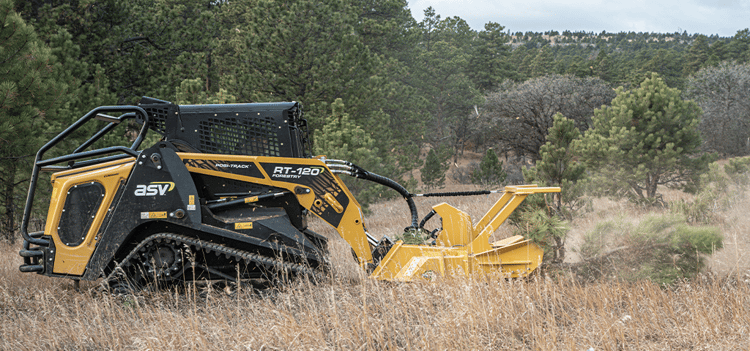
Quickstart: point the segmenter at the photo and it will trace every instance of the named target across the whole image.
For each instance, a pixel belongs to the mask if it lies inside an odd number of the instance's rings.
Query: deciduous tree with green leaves
[[[698,155],[701,139],[697,128],[701,111],[695,102],[682,100],[679,89],[670,88],[657,74],[651,74],[638,88],[626,91],[622,87],[617,89],[617,95],[610,106],[595,110],[592,127],[585,134],[581,144],[585,161],[590,168],[598,174],[599,183],[607,193],[625,195],[634,200],[652,203],[658,201],[658,186],[662,185],[690,190],[696,189],[700,174],[707,170],[711,155]]]

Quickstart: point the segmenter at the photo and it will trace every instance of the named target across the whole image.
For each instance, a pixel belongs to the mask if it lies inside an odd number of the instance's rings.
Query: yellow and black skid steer
[[[468,275],[502,273],[509,277],[526,277],[541,264],[543,252],[538,246],[518,236],[490,244],[489,238],[526,196],[535,193],[556,192],[560,189],[533,186],[506,186],[496,204],[475,225],[466,213],[449,205],[440,203],[420,222],[412,194],[396,182],[365,170],[349,162],[313,156],[301,105],[295,102],[206,105],[179,105],[145,96],[137,106],[98,106],[43,146],[36,155],[22,222],[23,249],[21,271],[80,280],[104,279],[113,289],[137,289],[150,284],[167,285],[193,280],[268,283],[282,276],[316,276],[328,266],[327,239],[307,228],[307,216],[311,213],[333,227],[350,244],[360,266],[375,279],[401,281],[424,279],[460,272]],[[367,232],[361,207],[339,177],[346,175],[368,180],[393,188],[405,198],[413,219],[406,231],[423,231],[426,221],[438,214],[443,227],[433,232],[431,244],[408,245],[385,236],[378,240]],[[40,172],[51,172],[51,195],[44,231],[28,232]],[[107,125],[71,152],[45,159],[45,154],[92,120],[103,120]],[[91,147],[119,125],[135,122],[142,125],[131,146]],[[161,134],[161,140],[146,148],[139,147],[149,131]]]

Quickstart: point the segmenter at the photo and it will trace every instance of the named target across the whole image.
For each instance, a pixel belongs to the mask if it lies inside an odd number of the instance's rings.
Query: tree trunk
[[[4,166],[6,172],[5,183],[3,186],[4,190],[0,197],[2,197],[2,202],[6,212],[2,214],[0,232],[5,240],[12,243],[14,238],[15,226],[15,211],[14,194],[15,182],[16,164],[13,162],[6,162]]]
[[[554,258],[552,263],[557,264],[563,263],[565,256],[565,251],[564,238],[560,237],[555,237],[554,239],[555,241]]]
[[[659,175],[653,175],[655,174],[648,173],[647,192],[647,197],[648,199],[652,199],[656,197],[658,181],[659,179]]]

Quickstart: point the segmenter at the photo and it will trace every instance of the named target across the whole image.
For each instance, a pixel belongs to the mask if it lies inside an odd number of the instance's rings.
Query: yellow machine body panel
[[[86,266],[96,246],[98,232],[119,187],[128,177],[136,161],[132,159],[120,160],[83,168],[56,173],[51,176],[51,181],[53,188],[45,229],[45,234],[51,236],[56,248],[53,273],[79,276],[83,274]],[[88,220],[88,230],[84,233],[75,233],[75,239],[62,240],[60,229],[61,222],[66,210],[66,204],[70,206],[68,199],[72,191],[80,187],[93,185],[100,189],[101,200],[91,214],[86,214],[86,218],[77,218],[78,221]],[[79,201],[71,197],[70,201]],[[76,216],[76,214],[68,214],[68,216]]]
[[[433,209],[442,219],[442,225],[443,229],[436,239],[436,243],[441,246],[449,247],[466,245],[474,239],[474,232],[471,219],[469,215],[445,203],[442,203],[433,207]]]
[[[317,216],[332,225],[337,231],[352,247],[360,261],[361,266],[372,262],[372,255],[370,246],[367,239],[361,206],[336,174],[333,174],[323,161],[313,158],[292,158],[257,156],[240,156],[191,153],[178,153],[190,172],[222,177],[272,186],[285,189],[295,194],[301,206],[305,207]],[[215,166],[220,161],[253,163],[259,172],[257,177],[232,174],[228,173]],[[311,186],[292,181],[303,177],[303,172],[318,178]],[[325,216],[320,215],[329,209],[339,214],[340,219],[338,223],[329,222]],[[347,206],[342,205],[337,198],[346,197],[348,201]]]
[[[272,181],[271,179],[260,166],[260,162],[268,162],[294,164],[302,166],[317,166],[324,168],[323,162],[313,159],[289,158],[250,156],[223,155],[196,153],[178,153],[178,156],[184,161],[187,168],[191,173],[198,173],[241,181],[280,187],[292,191],[301,185],[298,184]],[[260,171],[258,177],[236,174],[229,174],[216,165],[224,162],[234,162],[253,163]],[[307,194],[298,194],[297,198],[301,205],[307,208],[311,207],[315,199],[315,195],[311,192]]]
[[[481,276],[497,274],[512,278],[526,276],[532,272],[541,264],[543,257],[543,250],[533,243],[520,236],[511,237],[489,244],[489,238],[528,195],[538,193],[559,192],[561,188],[555,187],[544,188],[531,185],[523,186],[506,186],[502,196],[473,228],[469,215],[444,203],[432,207],[442,218],[443,228],[436,240],[436,245],[407,245],[400,241],[396,243],[376,268],[371,277],[381,280],[410,281],[417,279],[433,280],[437,275],[444,276],[448,274],[462,274],[470,276]]]

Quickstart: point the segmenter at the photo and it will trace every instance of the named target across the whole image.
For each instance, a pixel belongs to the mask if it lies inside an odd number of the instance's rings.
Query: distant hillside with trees
[[[609,112],[597,112],[620,95],[639,88],[646,79],[671,98],[692,100],[700,139],[690,139],[691,152],[716,152],[739,157],[750,153],[750,88],[750,31],[741,28],[732,38],[683,33],[596,33],[560,31],[517,33],[499,23],[490,22],[477,32],[459,17],[443,17],[432,9],[409,9],[406,0],[234,0],[86,0],[0,0],[0,56],[0,89],[0,233],[11,233],[17,228],[34,152],[47,140],[95,106],[136,103],[142,95],[182,103],[283,101],[296,100],[303,104],[317,152],[334,154],[344,149],[329,133],[335,126],[354,143],[351,161],[413,186],[412,170],[423,168],[430,150],[430,171],[444,172],[446,164],[468,150],[484,154],[489,148],[502,159],[505,170],[520,169],[545,158],[540,152],[559,112],[584,134]],[[391,195],[387,189],[359,186],[360,200],[365,203]],[[445,174],[434,174],[429,182],[439,181]],[[126,143],[125,137],[107,143]],[[425,15],[420,22],[413,15]]]

